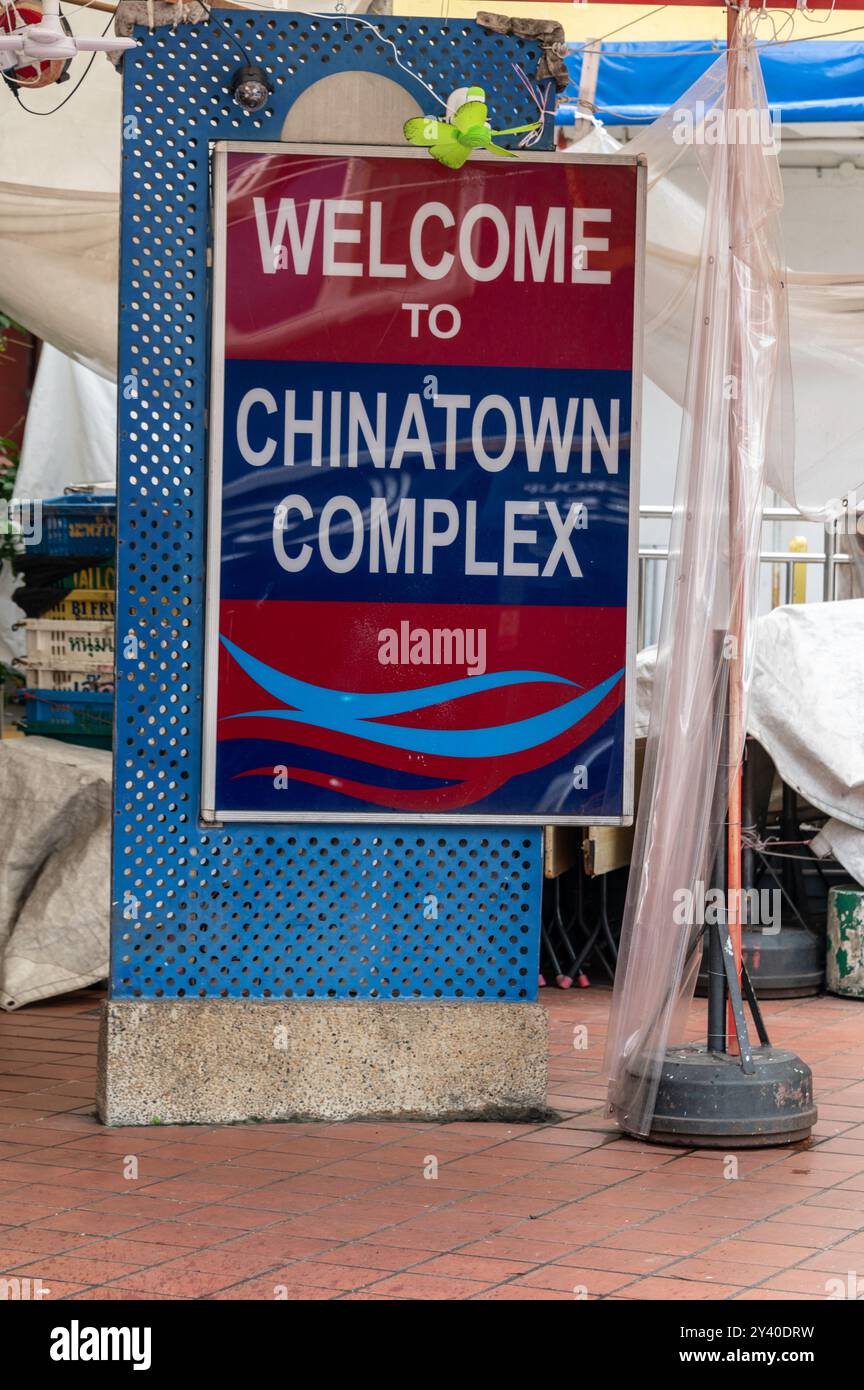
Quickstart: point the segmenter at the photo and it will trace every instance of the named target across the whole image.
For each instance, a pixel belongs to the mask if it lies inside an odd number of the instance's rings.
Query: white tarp
[[[43,498],[60,495],[68,484],[88,484],[114,483],[116,474],[116,387],[46,343],[42,350],[30,402],[16,483],[16,495],[23,498]]]
[[[864,884],[864,609],[864,598],[830,603],[780,607],[758,619],[755,657],[747,730],[768,751],[784,781],[831,818],[813,848],[818,855],[831,851],[856,880]],[[655,648],[640,652],[637,663],[637,735],[646,735],[650,707]]]
[[[822,811],[864,832],[864,599],[782,607],[759,619],[749,730],[770,754],[782,779]]]
[[[112,758],[110,752],[70,746],[43,737],[0,741],[0,957],[0,1008],[10,1010],[35,1000],[81,988],[107,977],[109,953],[109,885]]]
[[[864,886],[864,833],[840,820],[830,819],[811,842],[810,848],[817,857],[822,858],[834,857],[843,866],[858,883]]]

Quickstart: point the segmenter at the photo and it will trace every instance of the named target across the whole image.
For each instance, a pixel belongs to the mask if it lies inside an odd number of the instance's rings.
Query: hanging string
[[[754,37],[754,45],[759,51],[813,41],[827,42],[821,34],[804,34],[787,38],[777,37],[777,23],[790,24],[794,34],[795,16],[799,14],[806,20],[822,27],[835,12],[832,3],[832,10],[828,12],[826,20],[815,20],[812,12],[805,9],[787,13],[781,11],[779,21],[774,13],[763,8],[742,10],[742,19],[749,17],[754,32],[759,23],[767,20],[772,26],[772,38],[760,40]],[[663,49],[650,49],[640,45],[627,56],[635,58],[712,55],[719,55],[725,51],[725,40],[718,39],[707,41],[706,47],[673,47],[670,40],[670,46]],[[594,45],[602,45],[611,34],[597,39],[592,39],[567,45],[570,52],[598,52]],[[831,31],[831,40],[864,31],[864,24]]]
[[[831,7],[826,13],[824,18],[820,20],[816,18],[816,12],[807,8],[806,3],[797,11],[809,22],[816,24],[824,24],[828,22],[835,12],[835,0],[831,0]]]
[[[521,67],[513,62],[512,66],[517,76],[527,90],[532,102],[536,106],[539,113],[539,121],[535,129],[529,131],[519,142],[519,148],[530,148],[542,137],[547,116],[554,115],[554,107],[550,108],[547,104],[547,98],[550,94],[551,84],[547,83],[546,92],[538,96],[533,83],[527,77]]]
[[[782,37],[774,14],[768,10],[764,0],[761,6],[742,9],[741,14],[741,28],[745,31],[757,53],[793,44],[814,41],[825,42],[821,35],[811,34],[798,37]],[[725,51],[725,43],[718,40],[703,48],[677,48],[652,49],[640,46],[634,48],[627,58],[652,58],[706,55],[720,57]],[[654,118],[642,121],[634,120],[632,111],[603,106],[598,108],[593,122],[600,127],[603,123],[595,119],[598,114],[630,126],[650,125]],[[814,12],[803,9],[780,16],[779,23],[784,27],[788,25],[794,30],[795,13],[801,14],[805,20],[823,26],[835,12],[833,1],[824,19],[816,20]],[[594,44],[601,45],[604,38],[568,46],[572,52],[595,53],[600,51]],[[766,21],[771,25],[772,39],[757,40],[756,32],[760,23]],[[864,32],[864,25],[856,25],[844,30],[832,31],[831,38]],[[565,103],[572,105],[572,97],[568,100],[565,94]],[[580,113],[587,120],[589,113]]]
[[[777,852],[776,846],[795,846],[799,847],[812,845],[811,840],[791,840],[785,841],[773,836],[763,839],[758,835],[758,826],[742,827],[742,850],[752,851],[771,858],[795,860],[812,864],[815,858],[813,854],[806,855]]]

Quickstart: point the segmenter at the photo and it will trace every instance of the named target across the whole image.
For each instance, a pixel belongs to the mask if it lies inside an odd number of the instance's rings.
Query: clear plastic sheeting
[[[627,149],[646,153],[649,167],[649,236],[659,180],[679,158],[696,158],[706,177],[707,197],[700,241],[692,241],[693,224],[669,225],[666,292],[651,285],[645,361],[652,363],[655,338],[681,331],[682,309],[689,296],[691,333],[681,344],[687,363],[677,480],[651,717],[607,1053],[610,1102],[624,1127],[635,1134],[649,1132],[665,1048],[686,1041],[686,1016],[699,963],[702,928],[685,905],[698,900],[700,885],[710,886],[729,790],[737,786],[752,665],[762,500],[767,460],[791,449],[785,278],[778,233],[782,188],[757,57],[747,30],[728,60],[722,58],[679,103]],[[675,258],[699,245],[694,275]],[[674,252],[673,231],[682,250]]]

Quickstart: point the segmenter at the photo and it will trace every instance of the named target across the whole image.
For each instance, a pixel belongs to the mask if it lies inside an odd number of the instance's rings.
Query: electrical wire
[[[239,40],[230,28],[222,23],[214,13],[210,5],[204,0],[197,1],[205,11],[209,21],[214,22],[224,35],[234,43],[244,60],[244,65],[249,66],[254,65],[251,55],[241,44]]]
[[[98,3],[98,0],[85,0],[85,3],[76,3],[72,12],[76,15],[83,12],[91,7],[94,3]],[[119,9],[121,4],[125,3],[125,0],[116,0],[115,9],[112,15],[112,18],[116,17],[116,14]],[[14,0],[10,0],[10,3],[14,3]],[[69,16],[65,16],[68,21]]]
[[[336,23],[352,22],[372,30],[380,42],[387,44],[393,51],[397,66],[414,80],[421,84],[438,104],[446,110],[447,104],[415,71],[402,62],[396,44],[389,38],[373,23],[361,17],[337,11],[328,13],[301,11],[303,17],[334,21]],[[252,62],[250,54],[243,48],[231,29],[221,23],[205,0],[197,0],[207,13],[209,19],[213,20],[223,32],[227,36],[235,43],[247,64]],[[286,13],[282,7],[255,4],[254,8]],[[247,10],[244,4],[240,9]]]
[[[374,32],[379,41],[387,44],[393,51],[397,66],[419,84],[446,110],[447,102],[441,99],[430,85],[423,80],[415,71],[402,62],[395,42],[382,33],[378,27],[368,20],[358,16],[345,14],[327,14],[310,12],[310,17],[321,19],[336,19],[349,21],[370,29]]]
[[[765,47],[786,46],[791,44],[815,41],[825,42],[821,35],[813,34],[808,34],[797,38],[786,40],[780,40],[776,45],[770,41],[764,44],[757,44],[759,48]],[[831,39],[837,38],[852,33],[860,32],[864,29],[864,25],[859,25],[852,28],[832,31],[831,35]]]
[[[721,56],[726,50],[725,41],[718,40],[703,48],[677,48],[671,47],[660,50],[641,49],[627,54],[628,58],[671,57],[685,57],[703,55]],[[817,34],[802,35],[796,38],[786,39],[754,41],[754,48],[759,52],[774,48],[790,46],[801,43],[813,41],[824,42],[864,31],[864,24],[846,29],[832,32],[828,40]],[[591,44],[600,41],[592,40],[583,44],[567,45],[569,52],[592,51]]]
[[[777,24],[784,26],[789,25],[794,33],[795,22],[793,12],[780,12],[779,20],[776,11],[772,12],[767,9],[763,1],[763,5],[755,10],[749,10],[745,13],[750,17],[749,31],[755,39],[760,22],[767,21],[771,29],[772,35],[772,41],[778,43],[783,41],[778,36],[781,31]]]
[[[670,7],[669,4],[663,4],[644,14],[639,15],[635,18],[597,38],[593,38],[575,46],[579,48],[589,48],[594,44],[601,44],[614,35],[641,22],[657,14]]]

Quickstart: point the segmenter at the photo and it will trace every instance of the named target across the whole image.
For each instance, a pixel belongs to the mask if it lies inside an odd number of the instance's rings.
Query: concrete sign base
[[[406,1120],[505,1119],[526,1120],[544,1114],[547,1076],[547,1017],[541,1004],[487,1001],[358,1001],[108,1001],[102,1016],[97,1102],[101,1119],[108,1125],[232,1123],[251,1119],[275,1121],[374,1119]]]

